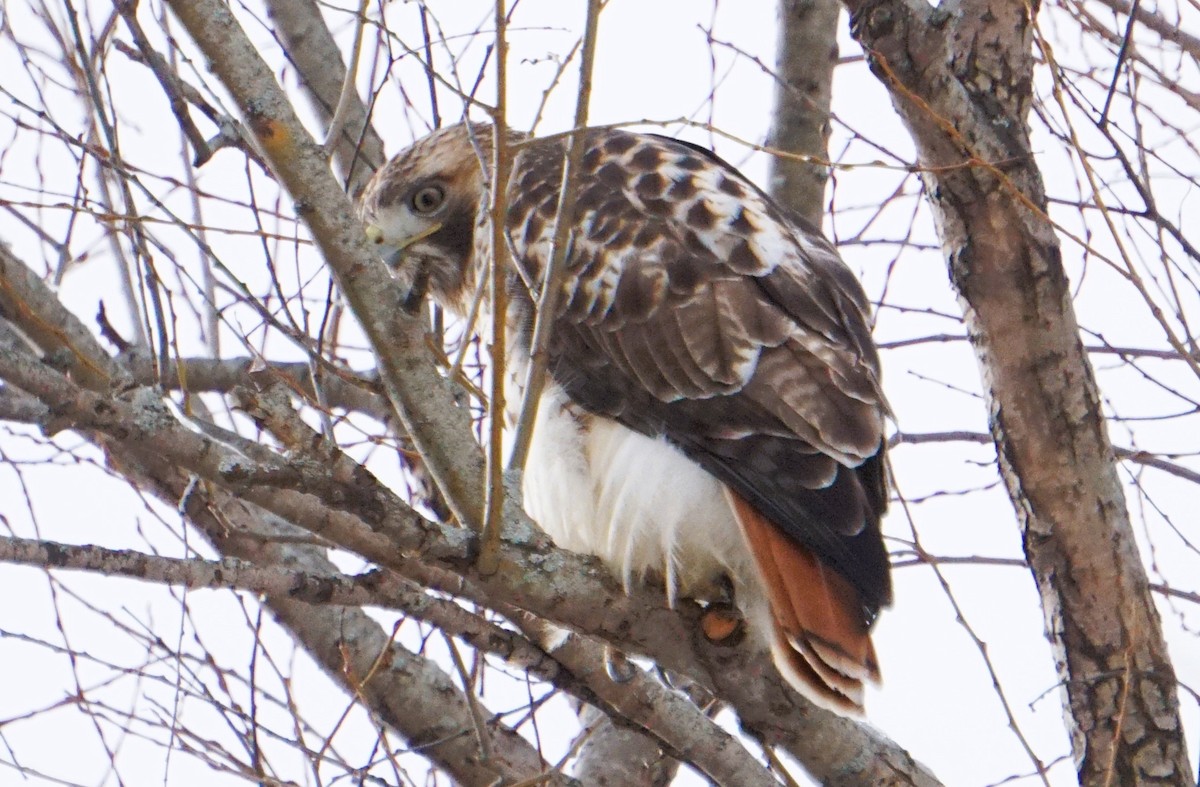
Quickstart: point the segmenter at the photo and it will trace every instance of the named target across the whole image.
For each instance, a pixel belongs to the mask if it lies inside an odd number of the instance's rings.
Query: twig
[[[1112,450],[1118,459],[1154,468],[1191,482],[1200,484],[1200,472],[1176,463],[1168,461],[1149,452],[1113,445]],[[984,445],[993,443],[993,437],[987,433],[962,430],[930,433],[895,433],[888,441],[889,447],[907,444],[915,444],[949,442],[971,442]]]
[[[1200,63],[1200,38],[1189,32],[1181,25],[1168,19],[1161,15],[1141,8],[1140,3],[1129,0],[1099,0],[1115,12],[1131,16],[1147,28],[1153,30],[1164,39],[1176,44],[1196,61]]]
[[[553,234],[553,250],[543,278],[531,348],[531,357],[524,388],[524,397],[516,428],[509,464],[511,469],[523,470],[532,437],[532,433],[545,381],[548,360],[547,345],[561,295],[561,280],[570,244],[570,234],[575,221],[576,182],[584,151],[591,90],[601,1],[589,0],[580,67],[580,83],[573,130],[564,160],[562,181]]]
[[[425,56],[424,63],[430,96],[431,113],[434,129],[441,128],[441,119],[437,94],[437,86],[433,64],[432,41],[428,21],[428,8],[422,3],[420,7],[420,15]]]
[[[449,634],[443,630],[442,634],[461,682],[464,696],[467,700],[479,747],[481,761],[486,762],[491,758],[492,754],[489,737],[486,731],[486,720],[478,698],[475,693],[471,676],[464,663],[457,645]]]
[[[482,540],[478,564],[484,575],[494,573],[497,568],[505,490],[503,479],[503,430],[505,407],[507,293],[506,288],[509,254],[506,236],[507,193],[511,169],[511,155],[507,135],[507,47],[505,0],[497,0],[495,4],[495,37],[494,54],[496,63],[497,93],[496,107],[493,112],[493,155],[490,190],[491,242],[492,251],[488,276],[492,315],[489,347],[491,384],[488,403],[488,436],[486,450],[485,512],[482,530]]]
[[[136,45],[142,61],[150,70],[159,82],[167,96],[171,108],[194,151],[193,166],[198,167],[209,161],[213,153],[207,141],[192,120],[177,76],[167,63],[161,54],[154,49],[136,17],[137,0],[120,0],[116,5],[116,9],[123,19]]]
[[[944,595],[954,611],[957,621],[975,646],[992,683],[996,695],[1004,711],[1008,725],[1043,783],[1049,787],[1047,766],[1037,754],[1014,714],[1012,706],[1004,689],[986,644],[969,622],[955,594],[937,562],[929,561],[929,565]],[[895,492],[911,533],[913,551],[920,557],[926,553],[920,543],[916,524],[909,503],[897,486]],[[888,474],[893,479],[897,476],[888,461]]]
[[[144,230],[137,218],[131,218],[127,225],[131,243],[142,266],[144,279],[150,298],[158,341],[158,361],[161,367],[165,366],[169,357],[169,342],[166,315],[163,307],[159,281],[146,239]],[[123,162],[114,127],[106,112],[102,93],[91,68],[83,68],[83,81],[89,96],[115,168],[124,206],[124,212],[131,217],[136,217],[135,201],[125,175],[126,171]],[[81,61],[86,61],[86,47],[74,4],[66,3],[67,16]]]
[[[1100,116],[1097,122],[1098,126],[1103,129],[1107,126],[1109,113],[1112,101],[1116,94],[1118,83],[1131,45],[1133,32],[1141,0],[1132,0],[1131,8],[1122,40],[1113,69],[1113,77],[1106,96]]]
[[[354,41],[350,53],[350,58],[334,115],[330,123],[324,147],[326,156],[331,156],[353,109],[357,106],[356,78],[362,47],[366,16],[369,0],[360,0],[356,21]]]

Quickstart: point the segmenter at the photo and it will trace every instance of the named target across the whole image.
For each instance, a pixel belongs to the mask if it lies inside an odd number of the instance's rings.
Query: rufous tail
[[[747,541],[770,606],[772,618],[771,647],[777,667],[796,689],[821,706],[842,714],[858,716],[863,712],[864,682],[880,684],[879,667],[857,591],[843,576],[820,562],[814,553],[788,536],[733,491],[728,492],[736,518]]]

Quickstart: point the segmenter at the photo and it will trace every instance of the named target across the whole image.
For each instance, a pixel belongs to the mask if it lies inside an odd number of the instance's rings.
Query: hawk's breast
[[[662,438],[652,438],[625,427],[613,419],[587,413],[571,402],[556,382],[548,381],[540,403],[524,477],[524,504],[528,513],[562,548],[597,555],[627,586],[653,573],[663,579],[669,596],[713,597],[718,589],[715,583],[725,574],[741,586],[754,575],[751,557],[725,495],[724,484]]]

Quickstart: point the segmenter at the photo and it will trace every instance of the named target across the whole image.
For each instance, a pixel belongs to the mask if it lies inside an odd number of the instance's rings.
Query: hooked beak
[[[409,237],[390,242],[385,241],[384,232],[378,225],[371,223],[366,226],[365,233],[369,243],[380,246],[388,246],[380,252],[386,264],[396,268],[404,251],[411,246],[429,237],[437,232],[443,227],[443,223],[439,222],[431,225],[423,231]]]
[[[410,247],[431,236],[442,228],[443,223],[439,222],[414,235],[392,242],[386,242],[382,228],[373,223],[366,224],[365,233],[369,242],[381,247],[381,256],[386,265],[395,270],[400,269],[404,253]],[[401,305],[404,310],[411,315],[418,313],[429,285],[429,272],[425,264],[421,264],[417,267],[415,278],[405,299]]]

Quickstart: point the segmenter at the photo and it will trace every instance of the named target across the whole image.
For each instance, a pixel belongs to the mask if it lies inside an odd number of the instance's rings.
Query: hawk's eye
[[[410,204],[413,210],[419,214],[428,215],[434,213],[442,206],[445,195],[443,188],[435,185],[429,185],[416,190],[410,199]]]

